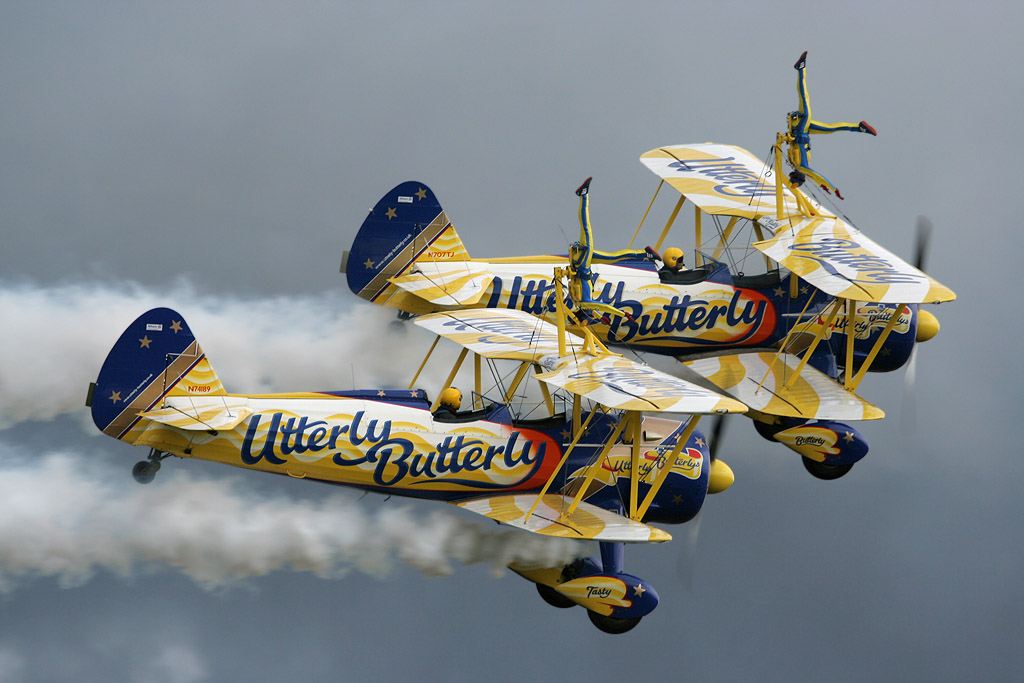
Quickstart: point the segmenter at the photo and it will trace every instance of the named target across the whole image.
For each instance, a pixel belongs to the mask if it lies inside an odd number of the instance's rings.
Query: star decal
[[[777,297],[783,297],[785,293],[785,290],[781,287],[777,287],[774,291],[773,289],[773,294]]]
[[[419,188],[417,192],[415,193],[417,197],[422,201],[425,197],[427,193],[425,189],[423,188]]]
[[[637,584],[637,585],[633,587],[634,593],[636,597],[642,597],[646,590],[641,584]]]
[[[673,504],[678,505],[683,503],[683,496],[681,495],[676,495],[674,496],[673,497]]]
[[[368,269],[372,269],[374,265],[372,260],[369,257],[364,264],[365,268]]]
[[[883,347],[881,351],[881,355],[884,357],[891,355],[891,349],[887,347]]]
[[[844,436],[843,438],[847,443],[851,443],[854,441],[854,437],[852,432],[847,431]]]
[[[565,439],[569,439],[572,435],[572,431],[567,427],[560,432],[560,433],[564,440]]]
[[[176,334],[182,330],[181,321],[172,321],[170,328]]]
[[[387,393],[383,390],[378,390],[377,395],[379,397],[384,397],[386,394]]]
[[[151,341],[147,335],[140,339],[139,338],[140,344],[140,348],[150,348]]]
[[[112,402],[116,404],[118,402],[122,400],[121,396],[119,391],[114,391],[109,398]]]
[[[698,437],[695,441],[696,445],[699,447],[704,447],[705,443],[704,443],[703,439],[702,439]]]
[[[801,294],[807,294],[809,290],[807,286],[801,286],[799,291],[800,291]]]
[[[411,391],[411,396],[412,398],[416,398],[420,395],[419,394],[418,390],[415,390]]]
[[[386,216],[389,220],[396,217],[396,209],[394,208],[389,207],[386,212]]]

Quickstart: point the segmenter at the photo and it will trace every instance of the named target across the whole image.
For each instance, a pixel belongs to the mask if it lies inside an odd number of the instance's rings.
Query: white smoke
[[[484,527],[438,510],[425,516],[400,504],[368,514],[354,496],[338,493],[316,502],[243,493],[234,479],[200,480],[178,472],[164,472],[149,486],[137,486],[120,472],[107,471],[72,455],[56,453],[34,458],[0,443],[0,590],[11,590],[21,578],[54,577],[64,586],[80,585],[102,569],[124,577],[159,568],[174,567],[206,588],[218,588],[243,579],[283,570],[308,571],[325,578],[339,578],[354,569],[376,576],[389,573],[399,561],[429,576],[451,575],[454,564],[486,563],[498,575],[512,561],[534,566],[559,566],[582,554],[586,546],[581,542],[542,537],[506,527]]]
[[[554,567],[583,553],[585,545],[490,525],[485,528],[439,510],[425,516],[399,504],[370,514],[350,496],[340,493],[316,503],[240,492],[233,480],[200,480],[165,470],[151,486],[139,486],[119,472],[100,472],[94,462],[72,455],[27,453],[0,441],[0,590],[12,588],[20,577],[51,576],[68,586],[83,582],[100,569],[127,576],[149,569],[173,566],[206,587],[218,587],[235,580],[290,569],[334,578],[354,569],[379,576],[400,561],[430,576],[450,574],[454,563],[487,563],[498,572],[511,561]],[[84,404],[88,382],[95,380],[105,356],[126,327],[143,312],[158,305],[173,308],[184,316],[229,392],[242,393],[406,386],[430,342],[429,335],[408,324],[401,333],[388,326],[395,314],[378,307],[351,303],[351,297],[334,295],[248,300],[229,296],[199,296],[184,281],[161,292],[134,285],[69,285],[49,288],[0,284],[0,319],[6,323],[4,353],[0,354],[0,430],[28,420],[45,420],[69,413],[89,420]],[[440,386],[438,376],[424,377],[417,386]]]
[[[27,285],[0,285],[0,320],[4,320],[4,353],[0,354],[0,429],[28,420],[44,420],[77,411],[83,414],[88,383],[95,380],[108,351],[131,322],[148,309],[160,306],[171,307],[184,316],[229,392],[242,393],[406,387],[428,346],[429,338],[415,326],[406,325],[405,334],[396,334],[387,324],[394,320],[394,312],[334,294],[266,299],[244,299],[228,296],[199,296],[184,281],[160,292],[135,285],[72,285],[44,288]]]

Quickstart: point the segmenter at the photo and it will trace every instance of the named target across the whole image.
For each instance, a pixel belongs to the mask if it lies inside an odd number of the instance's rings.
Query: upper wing
[[[453,262],[424,261],[416,263],[406,274],[392,278],[388,281],[404,290],[434,304],[454,306],[467,306],[476,304],[483,296],[495,276],[482,264],[469,261]]]
[[[695,413],[744,412],[747,408],[740,403],[699,386],[614,354],[605,352],[596,354],[583,351],[584,340],[573,333],[566,332],[566,356],[559,357],[557,326],[522,311],[511,309],[471,309],[423,315],[417,318],[416,323],[485,357],[535,362],[550,371],[536,375],[538,379],[615,409]]]
[[[827,294],[848,299],[885,303],[936,303],[954,300],[956,295],[949,289],[902,260],[852,226],[836,217],[821,216],[801,219],[790,228],[780,232],[770,239],[754,243],[754,247]]]
[[[776,216],[776,182],[770,175],[773,167],[740,147],[710,143],[663,147],[648,151],[640,157],[641,162],[707,214],[738,216],[751,219]],[[782,188],[783,216],[800,214],[795,196],[788,189]],[[822,213],[829,213],[816,207]]]
[[[746,405],[694,384],[624,358],[610,355],[596,357],[588,356],[562,362],[553,371],[536,375],[537,379],[562,388],[613,409],[676,412],[699,414],[746,412]]]
[[[482,308],[436,313],[420,316],[413,320],[416,324],[450,340],[484,357],[538,362],[544,356],[557,355],[559,350],[557,327],[528,313],[514,309],[491,309]],[[567,350],[582,349],[584,342],[579,336],[566,333]]]

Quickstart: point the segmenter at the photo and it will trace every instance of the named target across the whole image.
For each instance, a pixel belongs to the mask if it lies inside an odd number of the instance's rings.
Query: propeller
[[[916,379],[916,366],[918,351],[916,343],[908,361],[904,377],[903,406],[902,419],[907,430],[914,431],[916,419],[914,398]],[[931,220],[925,216],[919,215],[917,221],[916,236],[914,254],[914,267],[923,272],[926,263],[930,238],[934,228]],[[919,308],[918,313],[919,332],[917,342],[924,341],[932,337],[939,326],[936,318],[930,313]],[[929,319],[929,327],[934,327],[929,336],[924,337],[920,331],[924,323],[926,314]]]
[[[677,574],[682,585],[689,590],[693,590],[695,579],[695,570],[697,558],[697,547],[703,512],[703,506],[695,517],[685,525],[685,537],[681,539],[681,548],[677,563]],[[717,414],[713,425],[709,442],[709,465],[716,461],[719,444],[724,433],[725,414]]]

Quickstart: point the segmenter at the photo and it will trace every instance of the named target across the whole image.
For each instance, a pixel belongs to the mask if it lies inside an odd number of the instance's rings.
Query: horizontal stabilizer
[[[498,496],[458,503],[456,505],[499,522],[535,533],[554,537],[611,542],[664,542],[672,539],[669,533],[585,502],[581,502],[571,516],[565,514],[572,502],[572,498],[553,494],[545,495],[528,521],[525,517],[538,498],[536,493]]]
[[[846,420],[870,420],[884,417],[883,411],[845,388],[833,379],[809,365],[803,367],[799,376],[794,375],[802,359],[792,354],[784,353],[776,357],[776,352],[749,352],[736,354],[726,354],[682,362],[686,366],[696,372],[726,393],[754,410],[770,415],[811,419]]]
[[[452,306],[469,306],[478,303],[495,277],[481,264],[469,261],[457,262],[441,262],[419,261],[406,274],[389,279],[391,283],[433,304]]]
[[[936,303],[955,300],[955,293],[904,261],[865,235],[861,231],[836,217],[819,216],[801,220],[767,240],[754,243],[754,247],[817,288],[830,295],[853,300],[895,304]]]
[[[564,389],[613,409],[686,413],[697,414],[746,412],[746,405],[700,386],[622,357],[608,354],[603,356],[571,358],[550,372],[536,375],[537,379]]]
[[[246,398],[238,397],[209,397],[186,400],[176,400],[162,408],[139,413],[138,417],[185,430],[231,430],[253,413]]]

